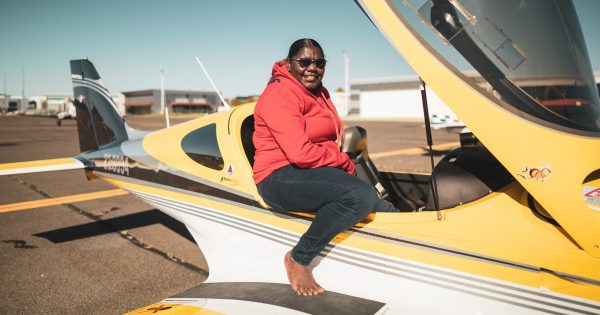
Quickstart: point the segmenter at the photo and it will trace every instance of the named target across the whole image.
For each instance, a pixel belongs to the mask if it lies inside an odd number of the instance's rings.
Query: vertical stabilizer
[[[88,59],[70,60],[71,72],[75,102],[74,103],[77,113],[77,121],[81,153],[84,152],[97,149],[104,146],[120,143],[128,139],[124,121],[118,110],[117,106],[111,97],[94,66]]]

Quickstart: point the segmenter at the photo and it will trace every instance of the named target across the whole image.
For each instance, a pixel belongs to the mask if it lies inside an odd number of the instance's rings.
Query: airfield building
[[[354,80],[351,81],[351,99],[349,111],[351,115],[369,119],[382,119],[391,118],[395,119],[399,118],[406,119],[422,119],[423,113],[420,90],[420,82],[417,76],[414,75],[410,76],[403,76],[379,78],[373,78]],[[430,115],[436,114],[440,117],[448,116],[451,117],[457,117],[435,93],[432,89],[427,89],[427,94],[429,110]],[[535,91],[542,82],[530,81],[532,82],[522,82],[522,88],[535,95]],[[491,89],[480,76],[473,72],[471,73],[464,73],[478,84],[487,89]],[[600,72],[594,72],[596,82],[600,92]]]
[[[219,96],[216,92],[197,91],[165,90],[165,101],[164,106],[167,107],[170,113],[211,113],[216,112],[221,103]],[[142,90],[123,92],[125,96],[125,110],[126,114],[142,114],[161,113],[161,89],[149,89],[147,90]]]
[[[420,119],[424,116],[421,102],[420,87],[420,83],[417,76],[396,76],[398,77],[374,78],[355,80],[351,81],[351,102],[350,113],[359,115],[362,118],[371,118],[378,119],[389,118]],[[447,115],[454,115],[450,110],[432,90],[428,88],[427,93],[430,114]]]
[[[18,112],[27,108],[27,98],[20,96],[11,95],[5,94],[0,93],[0,113]]]
[[[54,116],[61,112],[66,112],[71,105],[75,97],[70,93],[46,93],[41,95],[28,97],[26,101],[23,101],[19,111],[27,115],[45,115]],[[111,96],[122,114],[124,110],[123,108],[124,98],[122,94],[116,94]]]

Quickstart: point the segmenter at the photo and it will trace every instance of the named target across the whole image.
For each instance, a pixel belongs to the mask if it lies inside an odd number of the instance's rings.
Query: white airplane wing
[[[58,158],[54,159],[31,161],[0,164],[0,175],[8,175],[29,173],[53,171],[66,170],[81,169],[85,168],[84,163],[74,158]]]

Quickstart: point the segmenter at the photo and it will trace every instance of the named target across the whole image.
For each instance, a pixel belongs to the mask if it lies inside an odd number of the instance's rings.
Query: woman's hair
[[[313,39],[307,38],[303,38],[297,40],[293,42],[289,49],[288,58],[293,58],[302,48],[309,47],[316,47],[320,49],[324,56],[324,52],[318,42]]]

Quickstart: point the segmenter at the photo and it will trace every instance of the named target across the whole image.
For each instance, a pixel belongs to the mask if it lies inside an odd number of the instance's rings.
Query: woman
[[[254,179],[260,194],[266,203],[277,210],[288,211],[316,212],[316,216],[309,228],[292,250],[285,255],[284,262],[290,284],[298,295],[316,295],[325,291],[314,279],[308,265],[338,233],[346,230],[364,218],[376,207],[381,211],[398,211],[390,205],[380,200],[373,188],[354,176],[354,165],[346,153],[340,152],[339,145],[341,140],[342,124],[326,90],[322,85],[326,62],[321,46],[314,39],[301,39],[292,43],[287,58],[274,64],[271,78],[255,108],[255,130],[253,141],[256,148],[254,167]]]

